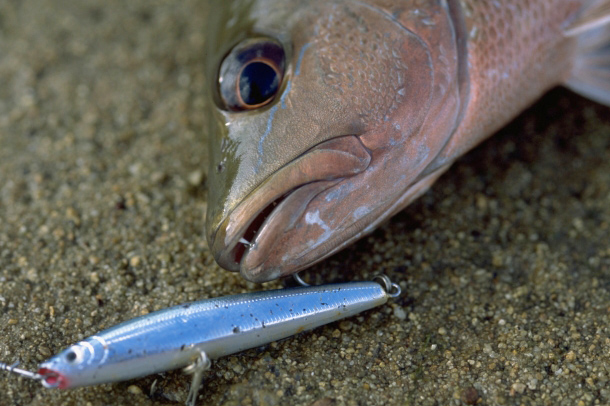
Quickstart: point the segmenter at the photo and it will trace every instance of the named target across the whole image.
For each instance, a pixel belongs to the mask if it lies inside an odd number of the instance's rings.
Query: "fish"
[[[247,0],[225,2],[207,28],[206,61],[210,107],[208,193],[205,236],[217,264],[254,282],[263,282],[290,275],[325,259],[370,232],[423,194],[459,157],[491,135],[552,88],[561,84],[584,96],[610,106],[610,0],[306,0]]]

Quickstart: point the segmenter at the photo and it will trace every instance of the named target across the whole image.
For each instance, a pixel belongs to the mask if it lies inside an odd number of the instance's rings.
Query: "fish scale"
[[[442,155],[448,159],[454,159],[470,149],[504,125],[539,98],[543,93],[565,81],[569,75],[575,50],[575,40],[564,35],[565,27],[582,8],[583,1],[555,0],[551,1],[511,0],[501,2],[468,0],[461,0],[467,32],[470,98],[466,115]]]

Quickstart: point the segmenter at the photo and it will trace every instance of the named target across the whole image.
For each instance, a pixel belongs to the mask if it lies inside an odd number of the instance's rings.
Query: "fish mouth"
[[[264,270],[264,261],[274,252],[282,252],[282,248],[275,245],[282,234],[298,226],[298,222],[312,200],[321,193],[345,179],[362,172],[367,169],[371,161],[371,154],[357,135],[346,135],[333,138],[315,146],[274,173],[237,205],[223,221],[213,235],[211,247],[216,260],[222,267],[231,271],[240,271],[244,278],[258,282],[275,279],[282,273],[291,273],[297,270]]]

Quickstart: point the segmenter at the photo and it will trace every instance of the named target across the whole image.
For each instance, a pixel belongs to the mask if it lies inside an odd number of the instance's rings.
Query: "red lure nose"
[[[48,388],[57,388],[64,389],[68,387],[68,381],[65,376],[56,371],[51,370],[46,368],[41,368],[36,372],[44,377],[42,381],[43,385]]]

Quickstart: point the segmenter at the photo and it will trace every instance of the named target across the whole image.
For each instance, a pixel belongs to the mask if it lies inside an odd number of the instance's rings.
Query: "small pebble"
[[[399,306],[395,306],[397,307],[394,307],[393,313],[396,318],[400,320],[405,320],[407,316],[407,315],[403,308]]]
[[[135,256],[131,258],[129,262],[132,267],[137,267],[139,266],[141,262],[141,258],[139,256]]]
[[[45,357],[49,357],[52,355],[53,355],[51,350],[48,347],[44,346],[39,346],[38,348],[38,352]]]
[[[460,399],[467,405],[475,405],[477,402],[479,398],[479,394],[475,387],[470,387],[463,390],[460,396]]]
[[[197,186],[201,184],[204,174],[203,176],[203,171],[199,170],[198,170],[191,172],[188,177],[188,181],[191,186]]]
[[[511,388],[511,392],[513,392],[513,391],[519,394],[525,393],[524,392],[526,388],[526,385],[522,383],[518,382],[517,382],[513,384]]]

